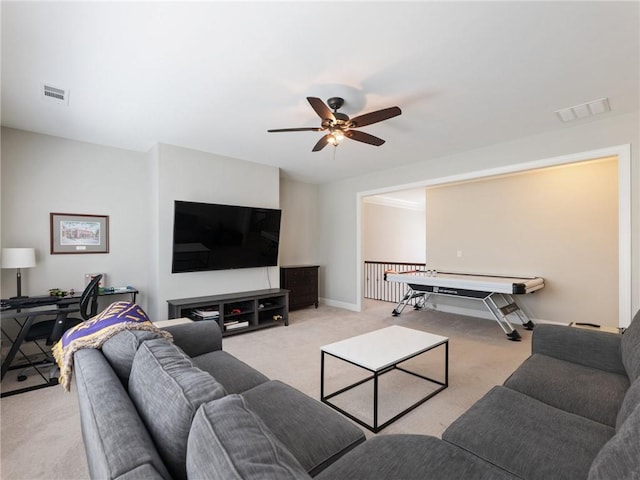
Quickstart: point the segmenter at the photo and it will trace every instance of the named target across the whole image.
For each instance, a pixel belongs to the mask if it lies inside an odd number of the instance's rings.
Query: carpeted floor
[[[531,333],[519,327],[522,342],[510,342],[495,321],[460,316],[433,311],[415,311],[407,308],[399,318],[390,316],[394,304],[368,301],[363,312],[358,313],[325,306],[290,312],[290,325],[224,338],[223,348],[272,378],[281,380],[318,400],[320,393],[320,346],[391,325],[400,325],[449,337],[449,387],[382,431],[379,435],[398,433],[414,433],[440,436],[446,427],[493,386],[502,383],[529,354]],[[1,402],[1,433],[0,479],[27,480],[56,478],[73,479],[89,479],[81,434],[76,396],[73,386],[71,393],[64,393],[61,387],[53,387],[4,398]],[[411,402],[413,397],[423,394],[427,385],[407,375],[392,373],[381,378],[380,414],[383,420]],[[371,415],[371,388],[369,383],[339,399],[346,408],[368,420]],[[355,368],[332,360],[326,364],[328,390],[337,389],[362,373]],[[434,352],[411,362],[412,369],[428,368],[433,377],[441,371],[443,359]]]

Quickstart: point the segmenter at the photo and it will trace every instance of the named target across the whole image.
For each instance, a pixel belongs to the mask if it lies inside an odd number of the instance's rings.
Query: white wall
[[[258,271],[225,277],[224,283],[216,272],[170,275],[170,258],[167,254],[171,221],[167,206],[178,196],[190,195],[192,199],[222,199],[224,203],[245,203],[255,201],[266,207],[278,206],[278,169],[176,147],[160,146],[147,153],[132,152],[2,128],[2,246],[35,246],[38,251],[38,267],[24,272],[25,291],[39,293],[53,287],[63,288],[82,287],[85,272],[106,271],[112,284],[133,284],[142,290],[140,304],[155,314],[167,315],[165,300],[223,288],[227,291],[278,285],[277,269],[250,269]],[[361,215],[359,204],[362,194],[379,193],[385,189],[397,190],[399,186],[416,187],[431,179],[528,162],[629,143],[632,150],[631,183],[632,307],[634,313],[640,306],[640,124],[637,114],[606,117],[562,130],[391,169],[317,187],[317,225],[304,241],[316,237],[317,258],[312,246],[296,254],[292,261],[312,261],[321,265],[320,294],[329,304],[359,310],[361,298],[358,282],[361,256]],[[49,211],[111,215],[111,253],[107,255],[49,255]],[[296,191],[300,188],[309,211],[315,210],[314,189],[291,182],[288,187],[287,205],[295,204]],[[15,295],[15,273],[2,271],[2,297]],[[296,234],[283,231],[290,245]],[[386,151],[393,156],[393,149],[385,144]]]
[[[152,154],[151,162],[156,164],[158,174],[157,185],[157,195],[153,203],[158,206],[157,217],[152,219],[152,230],[158,236],[158,254],[154,261],[157,265],[158,288],[151,293],[153,297],[149,309],[154,318],[167,318],[166,300],[170,299],[211,295],[279,287],[279,276],[277,267],[269,267],[171,274],[174,201],[179,200],[272,208],[279,208],[279,169],[272,167],[164,144],[160,144]]]
[[[283,211],[282,216],[279,265],[287,265],[318,264],[317,241],[319,232],[318,220],[318,185],[294,181],[290,179],[280,178],[280,207]]]
[[[632,311],[637,311],[640,306],[640,159],[640,124],[638,114],[610,116],[598,121],[589,121],[557,131],[464,152],[458,154],[383,171],[321,186],[320,191],[320,235],[319,249],[321,261],[327,265],[326,277],[321,286],[321,294],[329,303],[356,310],[360,308],[362,292],[358,283],[361,255],[361,213],[359,207],[360,197],[364,194],[380,193],[388,189],[398,190],[397,186],[416,187],[427,181],[454,175],[540,160],[625,144],[631,144],[632,158],[630,185],[632,194],[631,221],[631,237]],[[563,320],[552,318],[548,320]]]
[[[378,203],[372,197],[363,201],[362,244],[363,259],[366,261],[394,263],[425,263],[426,255],[426,240],[425,213],[424,209],[412,209]]]
[[[84,288],[84,272],[106,272],[108,285],[133,285],[141,291],[137,301],[153,319],[167,318],[167,299],[279,287],[278,267],[209,272],[170,274],[173,224],[173,203],[175,199],[279,208],[279,169],[168,145],[157,145],[148,153],[132,152],[12,129],[3,128],[1,137],[2,213],[2,247],[36,247],[37,267],[23,270],[23,293],[28,294],[44,294],[49,288],[80,289]],[[49,250],[49,212],[110,215],[110,252],[106,254],[50,255]],[[15,271],[3,269],[1,291],[3,298],[15,295]]]
[[[51,288],[83,290],[84,286],[84,273],[106,272],[108,285],[118,286],[133,285],[141,290],[140,303],[145,309],[148,300],[149,280],[149,264],[148,259],[150,218],[149,213],[149,171],[146,156],[141,153],[78,142],[2,127],[1,145],[2,201],[2,247],[35,247],[37,254],[37,267],[23,270],[23,294],[42,294]],[[80,254],[50,255],[50,212],[109,215],[110,249],[109,254]],[[15,270],[2,270],[2,298],[15,295]]]
[[[431,265],[441,271],[492,273],[506,275],[544,277],[545,288],[532,295],[524,295],[518,298],[519,305],[533,318],[564,318],[610,326],[618,326],[618,233],[618,160],[614,159],[597,160],[472,181],[427,188],[427,248]],[[454,304],[458,307],[478,309],[478,301],[440,297],[433,300],[441,304]],[[594,302],[584,302],[585,298],[598,299]]]

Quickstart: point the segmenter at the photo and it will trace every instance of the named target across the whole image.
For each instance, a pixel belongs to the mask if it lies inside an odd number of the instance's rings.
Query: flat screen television
[[[272,266],[277,266],[281,216],[281,210],[275,209],[182,201],[175,201],[173,239],[172,273],[233,269]]]

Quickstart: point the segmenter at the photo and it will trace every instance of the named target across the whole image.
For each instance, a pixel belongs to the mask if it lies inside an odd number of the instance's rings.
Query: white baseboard
[[[325,305],[357,312],[361,311],[357,304],[354,304],[345,302],[341,302],[329,299],[323,298],[319,298],[320,303]]]

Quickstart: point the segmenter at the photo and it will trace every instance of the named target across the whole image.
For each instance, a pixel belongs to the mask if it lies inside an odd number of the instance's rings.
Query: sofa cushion
[[[193,358],[206,353],[217,350],[222,350],[222,336],[217,320],[200,320],[186,323],[181,323],[173,325],[167,325],[163,329],[171,334],[173,338],[174,344],[178,345],[186,354]]]
[[[230,354],[222,350],[218,350],[192,358],[194,364],[203,370],[211,374],[219,383],[223,385],[227,393],[241,393],[269,380],[266,376]]]
[[[193,417],[201,404],[226,395],[223,387],[210,375],[193,365],[189,357],[177,347],[164,339],[153,339],[141,344],[134,358],[129,381],[129,393],[166,464],[174,478],[186,478],[186,450],[189,431]]]
[[[626,392],[629,387],[629,379],[625,376],[608,372],[540,354],[533,354],[507,379],[504,385],[557,408],[615,427],[618,413]]]
[[[616,424],[616,431],[618,431],[622,425],[640,402],[640,378],[634,381],[628,390],[626,394],[623,402],[617,417]]]
[[[111,366],[123,383],[123,385],[127,386],[134,357],[140,344],[145,341],[150,339],[159,338],[158,334],[150,331],[136,330],[123,330],[106,341],[102,346],[102,352],[109,362]]]
[[[445,430],[442,438],[522,478],[546,480],[552,478],[556,480],[586,478],[592,462],[601,448],[616,433],[613,428],[580,416],[560,410],[506,387],[498,386],[491,390]]]
[[[590,329],[576,328],[568,326],[549,324],[538,324],[533,331],[531,350],[533,354],[542,354],[552,357],[617,374],[627,374],[620,355],[620,343],[623,335]]]
[[[321,472],[315,479],[322,480],[348,479],[353,480],[388,479],[416,480],[439,479],[507,480],[518,478],[505,471],[453,445],[434,437],[422,435],[406,435],[392,434],[374,437],[351,451]]]
[[[638,439],[638,432],[640,432],[640,403],[637,403],[635,408],[621,426],[615,436],[610,439],[599,452],[594,461],[589,472],[588,480],[633,479],[640,479],[640,442]]]
[[[314,476],[356,445],[364,441],[365,437],[362,431],[348,420],[318,401],[279,381],[269,381],[243,393],[243,397],[252,411],[258,415],[274,435],[279,439],[311,476]]]
[[[623,333],[620,345],[620,350],[623,364],[629,377],[631,382],[640,377],[640,309],[635,315],[629,327]]]
[[[90,477],[96,479],[135,478],[160,479],[170,480],[171,476],[164,464],[149,433],[124,387],[101,352],[96,349],[83,349],[74,353],[75,375],[82,431]]]
[[[233,394],[202,405],[195,415],[188,438],[187,453],[187,474],[189,478],[204,478],[212,480],[252,480],[309,479],[311,478],[293,456],[269,430],[255,413],[250,410],[244,400],[238,395]]]

